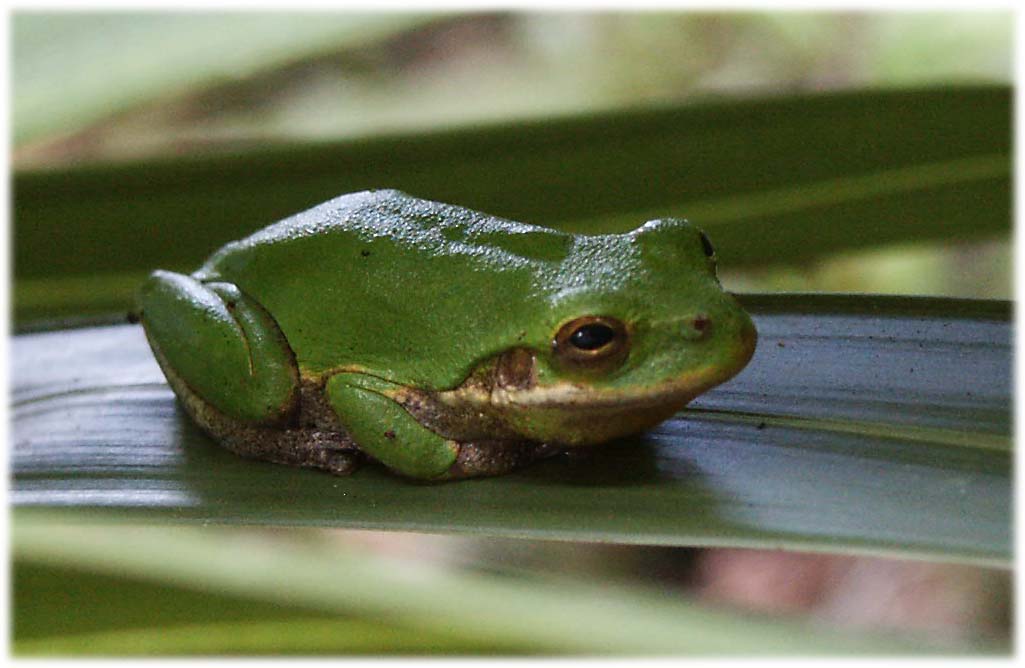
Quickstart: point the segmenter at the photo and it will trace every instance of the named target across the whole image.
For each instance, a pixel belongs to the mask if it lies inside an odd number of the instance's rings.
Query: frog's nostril
[[[710,335],[712,327],[712,321],[706,314],[699,314],[689,318],[683,322],[682,331],[684,338],[691,340],[702,340],[706,338]]]

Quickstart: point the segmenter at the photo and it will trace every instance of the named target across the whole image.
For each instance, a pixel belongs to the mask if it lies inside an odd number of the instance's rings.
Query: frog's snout
[[[728,356],[722,363],[724,370],[728,368],[731,376],[744,367],[753,356],[757,342],[757,330],[750,316],[742,310],[722,312],[714,310],[698,311],[681,319],[676,325],[676,335],[692,344],[705,344],[715,341]]]
[[[702,341],[711,338],[717,326],[715,319],[706,313],[702,312],[683,319],[679,326],[679,334],[685,339],[691,341]],[[740,347],[746,351],[753,352],[757,339],[757,332],[749,316],[743,313],[736,326],[729,322],[725,322],[727,330],[734,329],[738,332]],[[717,327],[722,327],[723,323],[719,323]]]
[[[752,321],[749,317],[745,318],[741,328],[740,337],[745,349],[754,350],[757,342],[757,331]]]
[[[729,331],[727,335],[734,343],[724,342],[728,348],[740,352],[736,357],[738,364],[737,371],[741,369],[750,361],[754,354],[758,337],[757,330],[752,318],[742,307],[735,294],[726,292],[725,297],[731,307],[727,316]]]
[[[750,360],[753,357],[757,343],[757,330],[750,316],[744,314],[739,331],[739,335],[741,351],[739,368],[743,368]]]
[[[744,367],[753,356],[757,341],[757,329],[747,312],[737,311],[730,313],[711,313],[703,311],[685,317],[678,324],[678,335],[690,343],[717,341],[728,354],[728,358],[723,364],[724,369],[729,368],[731,376]]]

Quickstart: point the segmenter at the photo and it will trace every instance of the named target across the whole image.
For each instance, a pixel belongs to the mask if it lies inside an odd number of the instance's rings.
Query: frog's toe
[[[348,475],[358,468],[362,459],[360,453],[354,451],[340,450],[333,450],[331,451],[326,451],[323,458],[323,463],[318,467],[325,470],[334,475]]]
[[[451,480],[475,477],[485,477],[501,475],[523,467],[535,461],[558,454],[564,450],[551,444],[522,441],[489,441],[487,442],[460,442],[459,452],[455,461],[443,477]]]
[[[176,385],[184,384],[190,391],[225,415],[250,424],[268,426],[286,426],[295,420],[299,403],[299,376],[294,354],[276,322],[256,301],[246,296],[234,284],[222,282],[202,282],[190,276],[164,271],[155,271],[138,291],[136,310],[158,362],[180,398],[184,390]]]

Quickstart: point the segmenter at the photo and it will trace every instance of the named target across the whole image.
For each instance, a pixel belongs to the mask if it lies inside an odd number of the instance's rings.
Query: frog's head
[[[543,315],[529,329],[530,347],[514,347],[498,357],[489,402],[513,430],[529,439],[572,445],[597,443],[649,428],[674,414],[699,394],[737,374],[753,356],[757,333],[751,320],[732,295],[724,292],[716,276],[716,252],[703,232],[682,219],[654,220],[626,234],[576,237],[572,249],[554,274],[547,276]]]

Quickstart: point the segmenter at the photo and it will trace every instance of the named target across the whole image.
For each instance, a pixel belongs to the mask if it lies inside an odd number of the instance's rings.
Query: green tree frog
[[[650,428],[674,414],[698,394],[736,375],[753,355],[757,333],[750,318],[716,278],[716,255],[706,235],[682,219],[656,219],[624,234],[576,235],[506,220],[456,206],[418,199],[392,189],[343,195],[221,247],[192,275],[156,270],[138,290],[135,310],[162,371],[188,414],[222,445],[242,456],[345,474],[366,454],[396,472],[416,479],[447,479],[500,474],[555,451],[593,445]]]

